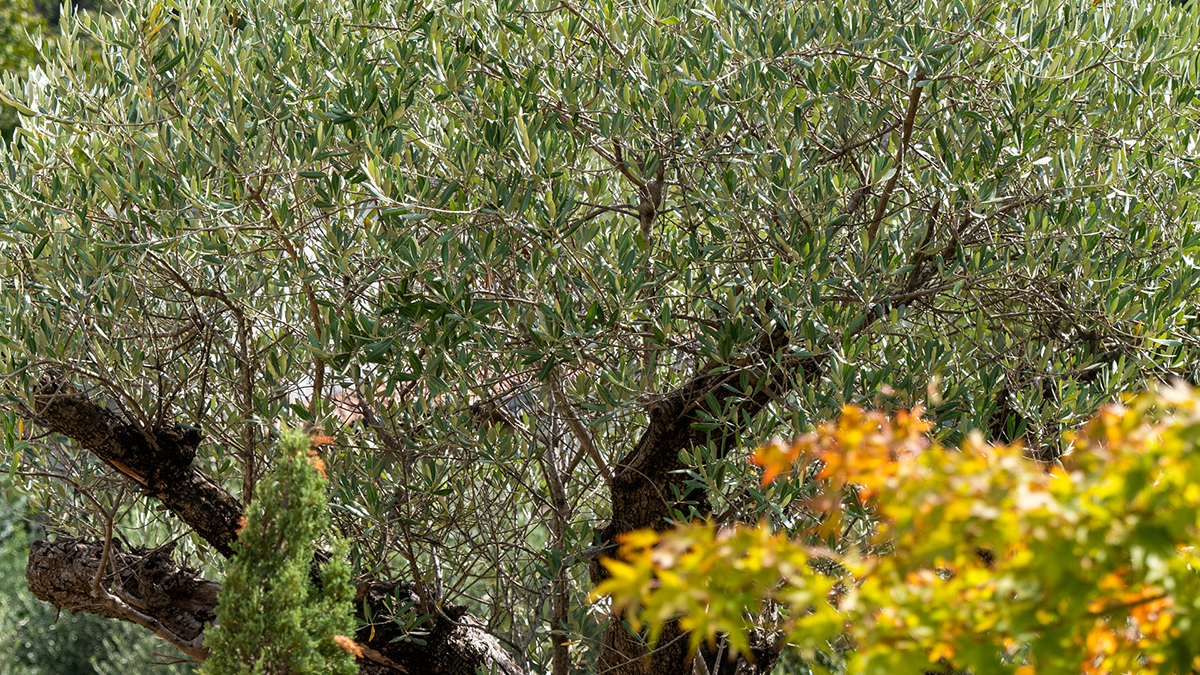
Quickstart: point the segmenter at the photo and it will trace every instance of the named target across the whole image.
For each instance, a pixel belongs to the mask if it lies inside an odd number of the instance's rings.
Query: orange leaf
[[[357,658],[363,658],[363,649],[351,638],[344,635],[335,635],[333,639],[341,649],[354,656]]]
[[[1116,651],[1117,645],[1117,641],[1115,636],[1112,631],[1108,629],[1106,623],[1098,622],[1096,627],[1086,636],[1086,644],[1089,651],[1093,656],[1098,656],[1110,654]]]
[[[749,459],[752,463],[763,468],[763,476],[761,480],[761,486],[765,486],[772,482],[779,474],[789,470],[800,456],[802,448],[798,442],[789,446],[780,438],[776,437],[757,449]]]
[[[327,478],[326,469],[326,465],[319,455],[315,451],[311,451],[308,460],[311,466],[320,474],[322,478]]]

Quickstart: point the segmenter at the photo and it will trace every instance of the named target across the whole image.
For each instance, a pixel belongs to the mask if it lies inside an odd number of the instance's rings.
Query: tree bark
[[[147,429],[123,420],[115,413],[98,405],[67,379],[61,371],[51,369],[44,374],[35,393],[36,423],[52,432],[66,436],[133,480],[157,499],[225,557],[232,555],[232,544],[237,538],[238,521],[243,511],[243,505],[191,464],[201,440],[200,432],[173,424]]]
[[[63,537],[53,541],[32,541],[26,573],[29,588],[35,597],[74,612],[81,611],[135,623],[151,630],[193,658],[203,661],[209,653],[202,643],[204,625],[214,621],[219,584],[199,578],[193,570],[181,567],[170,559],[171,546],[153,550],[122,551],[118,540],[112,542],[110,571],[100,577],[106,582],[97,589],[93,584],[103,557],[104,544]]]

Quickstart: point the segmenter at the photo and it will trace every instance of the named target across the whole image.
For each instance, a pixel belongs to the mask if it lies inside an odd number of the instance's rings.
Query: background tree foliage
[[[804,506],[811,483],[765,495],[744,451],[773,434],[800,431],[854,402],[909,408],[940,378],[935,435],[953,440],[972,428],[1004,441],[1024,437],[1031,453],[1050,460],[1063,450],[1059,437],[1119,392],[1170,376],[1196,380],[1195,97],[1200,26],[1166,2],[774,2],[748,6],[729,0],[449,3],[256,0],[188,3],[132,0],[107,17],[63,16],[58,51],[35,78],[7,81],[4,96],[28,117],[3,156],[0,196],[6,458],[29,501],[63,531],[99,546],[111,533],[132,548],[178,541],[175,557],[217,577],[243,496],[274,461],[270,431],[279,419],[319,423],[340,442],[330,454],[331,507],[360,579],[408,584],[368,600],[359,639],[404,662],[441,643],[439,629],[482,630],[519,664],[640,670],[646,642],[586,600],[588,589],[606,576],[594,558],[622,533],[710,513],[722,522],[767,518],[784,531],[801,531],[819,516]],[[682,672],[691,665],[675,625],[649,658],[656,673]],[[758,671],[771,669],[773,615],[759,616]],[[860,517],[829,546],[854,547],[870,531]],[[100,62],[89,64],[80,36],[99,43]],[[103,611],[138,619],[114,603]]]
[[[35,5],[29,0],[3,0],[0,4],[0,73],[23,76],[29,67],[37,62],[37,52],[32,40],[44,23],[35,11]],[[18,122],[17,111],[9,105],[0,105],[0,135],[7,139],[11,139],[13,130]]]
[[[34,2],[18,0],[5,0],[0,6],[0,68],[7,72],[22,72],[37,61],[37,53],[31,38],[37,35],[38,29],[43,23],[35,11]]]

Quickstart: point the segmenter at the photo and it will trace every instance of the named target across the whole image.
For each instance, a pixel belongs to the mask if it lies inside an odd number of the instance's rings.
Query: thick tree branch
[[[93,592],[92,581],[99,571],[104,544],[63,537],[55,541],[36,541],[32,544],[26,576],[35,597],[74,612],[81,611],[134,623],[148,628],[197,661],[207,660],[210,651],[203,644],[203,630],[214,621],[220,584],[198,577],[195,571],[178,565],[170,558],[170,549],[122,551],[118,543],[112,553],[112,570],[101,575],[108,590]],[[474,675],[478,666],[503,675],[518,675],[522,672],[478,622],[459,606],[444,606],[445,619],[426,636],[424,645],[405,640],[391,619],[362,627],[356,637],[365,654],[358,662],[360,674],[407,673],[445,673],[449,675]],[[360,609],[365,601],[375,615],[386,616],[386,604],[397,597],[411,601],[416,599],[412,584],[374,583],[360,584],[354,605]]]
[[[35,597],[71,611],[82,611],[138,624],[152,631],[194,659],[204,661],[210,652],[203,645],[204,624],[214,622],[219,584],[199,578],[193,570],[180,567],[170,559],[170,547],[151,551],[124,552],[114,539],[112,545],[110,570],[103,570],[104,544],[60,537],[57,541],[32,541],[26,575],[30,590]],[[93,589],[93,580],[100,577],[114,592]]]
[[[749,353],[732,364],[707,363],[699,374],[686,384],[649,406],[650,423],[635,448],[620,461],[616,469],[612,490],[614,521],[610,526],[612,535],[647,527],[660,529],[666,526],[664,520],[674,505],[670,499],[669,483],[679,481],[674,472],[684,467],[679,459],[679,451],[712,441],[719,448],[725,447],[744,431],[740,421],[756,415],[769,400],[772,383],[800,370],[810,376],[820,367],[823,357],[813,356],[801,359],[781,354],[789,341],[784,329],[777,329],[761,337]],[[710,396],[723,409],[732,406],[730,418],[736,421],[711,431],[702,431],[692,427],[701,420],[699,412],[708,406]],[[744,374],[754,393],[747,396],[736,386]],[[706,496],[693,494],[691,498],[705,500]]]
[[[635,448],[618,463],[611,486],[613,519],[599,534],[599,542],[610,554],[618,535],[642,528],[664,529],[670,525],[669,518],[679,495],[702,512],[709,511],[707,495],[685,487],[679,451],[712,442],[719,449],[727,448],[744,430],[744,421],[756,415],[772,398],[772,387],[798,373],[812,378],[823,364],[824,356],[795,357],[783,354],[789,342],[786,330],[779,328],[763,335],[746,355],[731,364],[707,363],[691,381],[650,406],[650,422]],[[676,623],[666,626],[660,638],[660,647],[647,655],[640,637],[629,632],[623,621],[613,618],[604,632],[599,669],[617,675],[649,672],[667,674],[687,672],[691,668],[686,641]],[[738,672],[769,673],[778,658],[778,646],[763,632],[763,645],[755,645],[756,664]],[[713,399],[720,409],[730,412],[730,423],[711,431],[701,431],[692,425],[702,420],[699,414]],[[607,576],[597,557],[589,568],[594,584]],[[739,388],[744,378],[750,387],[750,394]]]
[[[650,422],[635,448],[617,464],[611,486],[613,519],[597,536],[601,553],[593,559],[590,571],[593,583],[599,583],[607,576],[598,559],[614,550],[618,535],[642,528],[661,530],[669,527],[671,512],[683,501],[705,514],[710,509],[707,494],[685,485],[680,451],[712,442],[720,451],[730,446],[745,429],[745,421],[756,415],[774,397],[778,383],[796,376],[813,379],[825,363],[826,355],[794,356],[785,353],[790,341],[787,329],[780,327],[765,333],[742,357],[732,363],[711,362],[703,366],[691,381],[649,406]],[[682,673],[690,668],[684,640],[675,640],[683,634],[675,623],[664,628],[658,649],[647,655],[640,637],[629,633],[621,620],[612,620],[604,633],[600,667],[616,675],[641,673],[644,667],[655,673]],[[752,647],[756,660],[738,673],[769,673],[777,659],[779,646],[770,631],[761,628]],[[881,316],[880,307],[905,305],[920,297],[920,292],[888,297],[868,311],[854,335],[866,330]],[[700,412],[714,403],[729,422],[708,432],[694,426],[701,421]]]
[[[37,423],[52,432],[65,435],[134,480],[148,492],[158,498],[178,517],[223,555],[230,556],[233,552],[231,546],[237,536],[237,522],[243,511],[243,505],[191,464],[201,439],[200,432],[173,423],[144,430],[95,403],[65,378],[61,371],[49,370],[43,376],[35,396]]]

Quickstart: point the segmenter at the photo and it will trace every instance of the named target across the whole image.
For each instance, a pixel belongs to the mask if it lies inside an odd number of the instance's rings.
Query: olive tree
[[[37,596],[61,606],[139,623],[202,661],[219,580],[248,494],[271,465],[279,427],[316,425],[338,442],[326,449],[334,530],[351,545],[362,672],[595,671],[610,673],[770,672],[780,656],[776,610],[757,612],[747,659],[694,658],[679,624],[664,626],[653,646],[607,605],[586,599],[621,533],[707,517],[724,524],[766,518],[787,532],[812,524],[804,487],[764,496],[746,449],[829,418],[848,401],[890,410],[924,402],[947,444],[974,429],[1053,461],[1060,436],[1119,392],[1197,373],[1196,103],[1199,25],[1167,2],[1099,0],[975,1],[679,0],[495,3],[126,0],[105,17],[63,15],[55,52],[27,80],[7,79],[1,96],[25,116],[0,165],[0,324],[6,465],[56,539],[32,544],[28,582]],[[844,550],[865,538],[869,519],[853,517],[824,544]],[[98,62],[83,53],[81,37],[100,45]]]

